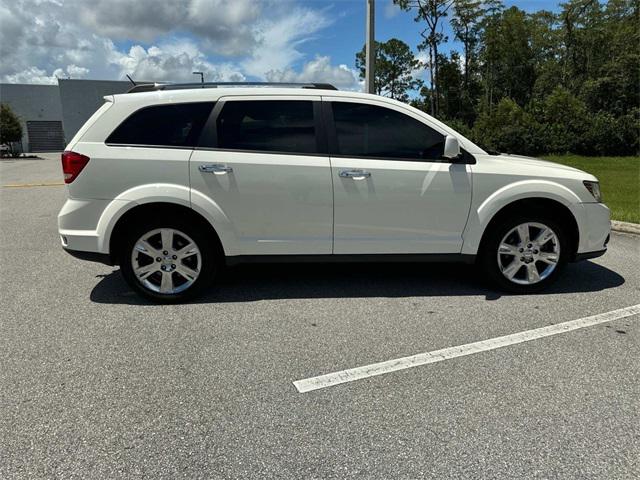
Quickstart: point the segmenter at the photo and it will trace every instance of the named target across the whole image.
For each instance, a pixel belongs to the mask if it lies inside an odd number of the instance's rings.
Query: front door
[[[322,144],[318,142],[316,129],[320,97],[238,96],[221,98],[214,109],[213,117],[206,127],[216,132],[204,132],[201,144],[190,159],[191,189],[207,196],[221,208],[233,227],[237,245],[225,246],[228,255],[319,254],[330,254],[332,249],[333,203],[329,157],[321,154]]]
[[[437,131],[407,109],[382,104],[374,105],[357,100],[323,97],[331,154],[332,173],[334,189],[334,254],[381,254],[404,253],[431,254],[460,253],[462,245],[462,233],[466,223],[471,201],[471,171],[469,165],[442,160],[445,135]]]

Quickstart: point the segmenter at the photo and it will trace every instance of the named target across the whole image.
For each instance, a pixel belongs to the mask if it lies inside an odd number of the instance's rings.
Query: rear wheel
[[[201,231],[188,223],[179,221],[157,222],[151,221],[135,227],[126,232],[120,260],[121,269],[124,277],[131,287],[144,296],[158,302],[173,303],[186,300],[198,294],[211,283],[219,265],[215,252],[207,238]]]
[[[555,280],[566,262],[569,250],[568,239],[561,224],[554,219],[543,215],[522,216],[513,215],[494,225],[483,243],[480,254],[480,263],[491,280],[505,290],[517,293],[527,293],[541,291]]]

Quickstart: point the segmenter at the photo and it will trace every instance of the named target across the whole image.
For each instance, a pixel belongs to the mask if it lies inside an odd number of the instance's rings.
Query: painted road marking
[[[299,392],[304,393],[362,379],[428,364],[435,363],[458,357],[469,355],[551,336],[635,315],[640,313],[640,304],[575,320],[508,335],[438,350],[434,351],[344,370],[293,382]]]
[[[60,186],[64,185],[64,182],[42,182],[40,183],[28,183],[12,184],[8,184],[2,185],[3,187],[12,188],[24,188],[29,187],[52,186]]]

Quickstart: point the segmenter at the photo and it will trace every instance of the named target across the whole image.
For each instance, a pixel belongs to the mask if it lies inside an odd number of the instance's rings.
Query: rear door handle
[[[200,172],[207,173],[213,173],[217,175],[223,175],[232,172],[233,170],[232,168],[222,164],[203,164],[198,167]]]
[[[343,170],[338,173],[341,178],[351,178],[355,180],[362,180],[371,177],[371,173],[363,170],[357,169],[352,169],[348,170]]]

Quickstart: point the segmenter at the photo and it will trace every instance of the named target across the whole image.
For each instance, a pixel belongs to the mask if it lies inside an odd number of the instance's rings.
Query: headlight
[[[599,185],[599,182],[587,181],[583,181],[583,183],[586,188],[591,194],[595,199],[598,202],[602,202],[602,198]]]

